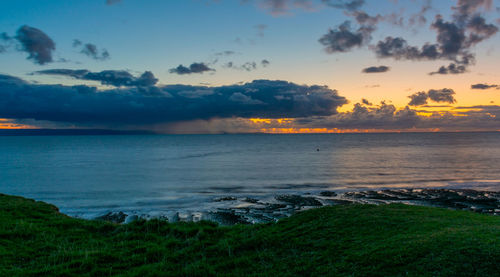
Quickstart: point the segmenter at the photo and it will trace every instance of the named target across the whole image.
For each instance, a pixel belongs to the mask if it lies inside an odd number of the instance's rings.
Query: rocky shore
[[[485,214],[500,215],[500,192],[481,191],[462,189],[399,189],[395,190],[365,191],[338,193],[331,191],[324,191],[316,195],[294,195],[290,194],[278,195],[270,200],[264,200],[252,198],[241,198],[230,196],[212,199],[216,202],[224,202],[224,207],[209,211],[191,212],[174,212],[161,217],[171,222],[186,221],[192,221],[196,222],[202,220],[214,221],[224,225],[264,223],[275,221],[301,211],[320,206],[345,205],[357,203],[362,204],[382,204],[401,203],[405,204],[438,207],[472,211]],[[119,223],[128,223],[141,218],[150,219],[149,215],[126,214],[122,212],[110,212],[95,219]]]

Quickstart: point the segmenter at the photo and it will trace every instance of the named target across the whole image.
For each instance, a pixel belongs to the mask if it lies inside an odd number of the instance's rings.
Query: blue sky
[[[284,0],[288,8],[278,12],[269,7],[281,1],[267,0],[240,1],[234,0],[139,1],[135,0],[124,0],[108,5],[105,0],[81,1],[74,0],[30,1],[0,1],[0,31],[14,38],[19,27],[26,25],[42,31],[55,42],[56,48],[52,54],[54,62],[40,65],[26,58],[27,54],[14,41],[5,53],[0,53],[0,73],[38,83],[72,85],[84,84],[102,89],[114,89],[97,82],[57,75],[31,73],[51,69],[83,69],[93,72],[108,70],[127,71],[135,76],[150,70],[158,80],[157,86],[176,84],[216,87],[249,82],[261,79],[286,81],[301,85],[325,85],[346,98],[348,103],[335,108],[348,113],[362,98],[378,105],[382,100],[392,104],[398,109],[403,109],[408,103],[408,96],[416,92],[452,88],[456,102],[444,103],[450,107],[488,105],[500,100],[495,89],[471,94],[471,85],[477,83],[496,84],[500,76],[495,68],[500,57],[495,47],[500,42],[497,33],[463,50],[475,55],[475,63],[459,74],[427,74],[451,63],[453,59],[412,59],[382,58],[376,55],[374,46],[387,37],[402,37],[412,46],[420,47],[428,43],[436,43],[436,31],[430,27],[439,13],[448,23],[453,21],[459,7],[479,2],[469,17],[479,14],[488,24],[497,25],[499,2],[484,0],[473,1],[367,0],[354,10],[328,6],[349,3],[355,0],[306,1]],[[353,47],[344,52],[327,53],[324,46],[318,40],[331,29],[335,30],[346,20],[351,21],[353,31],[360,27],[351,13],[362,12],[374,17],[379,14],[383,19],[372,25],[377,28],[360,47]],[[109,59],[97,60],[81,53],[81,48],[73,46],[74,39],[95,45],[101,54],[104,49],[110,53]],[[213,70],[200,73],[178,75],[169,71],[179,65],[188,66],[193,63],[202,63]],[[426,23],[409,25],[409,20],[430,2],[430,9],[424,13]],[[383,65],[389,68],[389,72],[372,74],[361,73],[364,68]],[[451,112],[448,108],[428,108],[421,113]],[[240,68],[246,63],[256,65],[248,70]],[[391,19],[403,20],[403,26],[393,23]],[[217,55],[224,51],[232,51],[232,55]],[[262,64],[263,59],[270,62],[267,67]],[[312,6],[297,5],[297,2],[307,3]]]

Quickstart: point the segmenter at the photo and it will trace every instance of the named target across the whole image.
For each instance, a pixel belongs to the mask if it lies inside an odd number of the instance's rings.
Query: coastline
[[[154,216],[148,214],[130,213],[122,211],[110,211],[93,218],[116,223],[129,223],[135,220],[142,219],[160,218],[172,222],[184,222],[213,221],[223,225],[267,223],[279,220],[308,209],[329,206],[360,204],[393,204],[397,203],[410,205],[436,207],[460,210],[466,210],[485,214],[500,215],[500,193],[496,192],[467,189],[401,189],[340,192],[330,191],[323,191],[317,194],[283,194],[277,195],[272,199],[261,199],[245,197],[237,197],[229,195],[212,199],[219,206],[210,210],[203,210],[191,212],[183,211],[175,211]]]
[[[156,219],[135,221],[129,224],[117,224],[101,221],[72,218],[60,213],[55,206],[41,202],[14,196],[0,195],[0,275],[5,276],[258,276],[295,276],[299,275],[320,276],[330,275],[341,276],[496,276],[499,271],[500,250],[497,246],[500,241],[500,218],[471,212],[399,204],[381,205],[341,205],[307,210],[273,223],[222,227],[212,222],[203,221],[195,223],[180,222],[174,223]]]

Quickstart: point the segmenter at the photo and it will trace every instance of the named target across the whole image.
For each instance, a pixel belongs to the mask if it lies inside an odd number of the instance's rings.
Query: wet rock
[[[260,202],[258,199],[252,198],[246,197],[248,198],[246,198],[241,201],[249,203],[256,204]]]
[[[125,220],[127,216],[128,215],[124,213],[120,211],[121,212],[115,213],[117,212],[110,212],[104,215],[97,217],[96,220],[100,220],[115,223],[123,223]]]
[[[321,193],[320,191],[320,196],[329,197],[333,197],[337,196],[337,193],[336,193],[332,191],[322,191]]]
[[[210,213],[210,218],[214,221],[219,223],[222,225],[226,225],[245,224],[249,224],[249,223],[243,216],[235,214],[234,211],[218,211]]]
[[[128,215],[124,221],[125,224],[128,224],[132,222],[136,221],[140,219],[139,216],[135,215],[129,215],[129,217]]]
[[[288,203],[297,207],[310,206],[322,206],[322,203],[316,199],[312,197],[305,197],[298,195],[280,195],[275,197],[275,199],[281,202],[283,202]]]
[[[227,197],[223,197],[217,198],[212,201],[216,202],[231,201],[233,201],[237,200],[237,198],[236,197],[228,196]]]

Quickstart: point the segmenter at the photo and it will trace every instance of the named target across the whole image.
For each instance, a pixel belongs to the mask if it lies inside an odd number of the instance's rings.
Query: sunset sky
[[[0,1],[0,128],[89,128],[145,130],[171,133],[274,132],[454,131],[500,130],[500,55],[498,30],[500,23],[500,0],[178,0],[92,0],[12,1]]]

